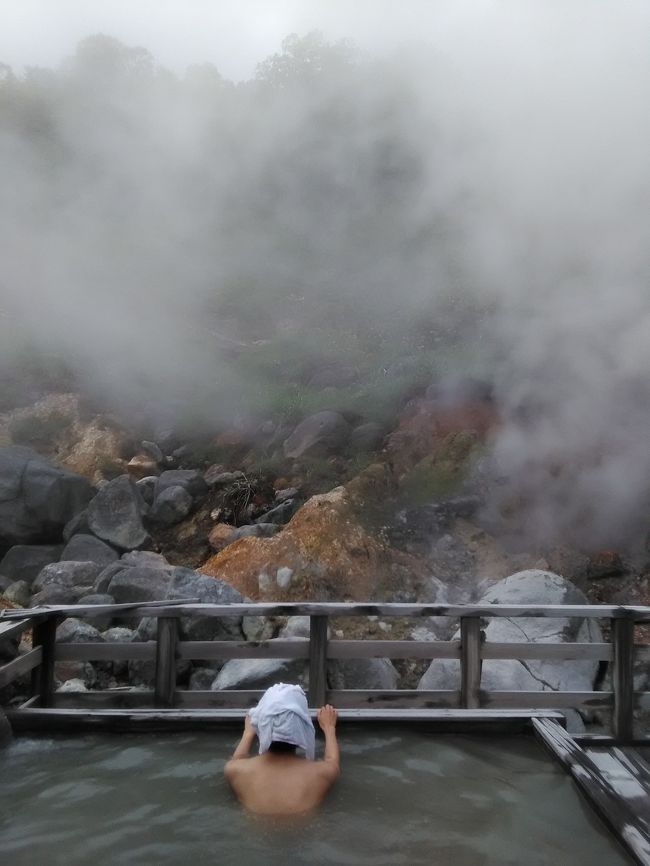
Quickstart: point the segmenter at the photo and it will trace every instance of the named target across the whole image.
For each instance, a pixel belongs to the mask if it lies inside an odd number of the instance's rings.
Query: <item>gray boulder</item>
[[[35,543],[59,538],[64,526],[74,515],[83,510],[93,494],[93,488],[85,478],[56,466],[28,448],[17,446],[0,448],[0,544],[4,546]]]
[[[94,562],[63,561],[50,564],[43,568],[32,584],[32,591],[37,593],[46,588],[55,586],[66,589],[85,587],[92,588],[103,567]]]
[[[161,473],[156,480],[154,496],[154,503],[162,493],[169,488],[180,486],[185,489],[192,499],[203,496],[208,490],[208,485],[202,475],[198,470],[177,470],[168,470]]]
[[[107,565],[115,561],[119,558],[119,554],[111,547],[107,544],[94,536],[80,533],[73,536],[66,546],[61,554],[61,560],[78,561],[91,561],[103,565]]]
[[[178,485],[167,487],[155,497],[149,516],[151,520],[164,526],[170,526],[180,522],[191,512],[193,505],[193,498],[185,488]]]
[[[123,475],[108,482],[97,494],[88,505],[87,514],[88,524],[94,535],[123,550],[130,550],[141,547],[148,541],[148,535],[142,523],[142,517],[146,510],[146,505],[140,496],[136,486],[129,476]]]
[[[61,550],[61,545],[15,545],[9,549],[0,562],[0,574],[12,581],[24,581],[30,586],[43,568],[47,565],[60,560]]]
[[[216,578],[200,574],[188,568],[176,567],[173,571],[166,597],[170,599],[198,598],[200,603],[213,604],[239,604],[245,601],[244,597],[230,585]],[[224,617],[195,616],[181,618],[181,633],[185,640],[207,641],[214,640],[243,640],[242,616]]]
[[[31,596],[30,607],[39,607],[45,605],[69,605],[76,604],[80,596],[88,592],[89,587],[65,587],[58,585],[50,585]]]
[[[102,636],[105,642],[112,643],[130,643],[139,639],[136,631],[129,628],[115,626],[102,631]],[[115,677],[122,677],[128,675],[128,661],[112,661],[112,671]]]
[[[206,691],[210,690],[215,678],[215,669],[207,667],[197,667],[191,673],[188,686],[189,690],[197,690]]]
[[[285,524],[292,517],[298,506],[297,500],[292,499],[288,499],[265,513],[256,520],[256,524],[266,525]]]
[[[229,544],[242,538],[247,537],[266,538],[276,534],[280,527],[277,523],[260,522],[259,523],[246,525],[234,528],[228,539]]]
[[[350,433],[350,427],[341,414],[331,411],[321,411],[304,419],[283,443],[284,456],[295,459],[307,456],[318,456],[339,451],[344,447],[348,440]]]
[[[135,482],[137,489],[145,503],[149,506],[153,504],[155,492],[155,488],[157,480],[157,476],[147,476]]]
[[[224,664],[211,686],[211,690],[236,689],[251,689],[266,688],[278,682],[295,683],[305,686],[308,682],[308,664],[306,660],[300,659],[285,660],[281,659],[231,659]]]
[[[386,658],[373,658],[367,659],[332,660],[328,664],[328,679],[331,689],[372,689],[391,690],[397,688],[398,678],[398,673],[391,661]]]
[[[88,623],[76,618],[67,618],[56,630],[56,643],[90,642],[97,643],[103,642],[103,638],[98,629]]]
[[[28,607],[30,603],[30,587],[25,581],[20,580],[12,583],[2,592],[2,596],[8,601],[21,607]]]
[[[163,555],[152,551],[145,551],[135,550],[123,554],[121,558],[121,564],[128,566],[140,566],[165,570],[171,573],[172,567],[167,561]]]
[[[96,579],[92,591],[97,594],[106,594],[111,581],[114,576],[124,570],[125,566],[121,559],[104,567]]]
[[[89,690],[84,680],[78,677],[74,677],[66,680],[55,690],[59,693],[73,693],[86,692]]]
[[[116,603],[135,603],[147,601],[156,601],[166,598],[170,580],[169,573],[161,569],[138,566],[129,567],[127,566],[113,576],[110,581],[106,591],[114,597]]]
[[[95,593],[91,593],[83,596],[79,599],[79,604],[90,605],[111,605],[115,603],[113,596],[107,594]],[[105,631],[110,626],[114,614],[108,613],[96,615],[88,615],[83,618],[89,620],[91,624],[101,632]]]
[[[215,465],[208,468],[204,475],[204,479],[209,486],[214,488],[229,486],[239,479],[245,477],[244,473],[240,471],[229,472],[223,471],[220,466]]]
[[[85,508],[69,520],[64,527],[62,533],[63,540],[67,542],[75,535],[79,533],[90,534],[90,527],[88,526],[87,515],[87,511]]]
[[[350,435],[349,444],[349,450],[359,452],[365,452],[377,450],[381,446],[384,436],[384,431],[380,424],[373,422],[368,422],[353,429]]]
[[[598,661],[573,661],[569,664],[563,661],[507,660],[485,660],[482,667],[481,688],[486,690],[565,691],[589,691],[593,689],[598,669]],[[603,636],[596,621],[574,618],[547,618],[517,617],[490,619],[484,633],[487,642],[601,642]],[[477,603],[484,604],[588,604],[588,600],[580,590],[562,577],[551,572],[532,569],[517,573],[491,586]],[[460,669],[458,660],[439,659],[433,661],[418,685],[419,689],[459,689]],[[453,639],[457,639],[461,636],[458,630]]]

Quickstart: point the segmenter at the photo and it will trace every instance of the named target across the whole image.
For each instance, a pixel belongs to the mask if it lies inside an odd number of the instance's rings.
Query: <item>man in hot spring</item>
[[[304,691],[300,686],[280,683],[268,688],[257,705],[246,718],[243,735],[232,756],[225,766],[225,776],[242,805],[250,812],[269,815],[291,815],[305,812],[318,805],[339,774],[339,749],[336,737],[337,712],[330,704],[318,709],[317,718],[325,738],[324,759],[315,761],[315,734]],[[259,740],[259,756],[248,757],[256,734]],[[297,749],[303,750],[305,757],[297,755]]]

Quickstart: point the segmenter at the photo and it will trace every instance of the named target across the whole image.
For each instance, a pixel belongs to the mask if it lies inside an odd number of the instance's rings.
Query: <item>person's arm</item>
[[[252,746],[256,733],[248,714],[245,719],[244,731],[242,736],[231,757],[224,767],[224,772],[227,777],[232,773],[234,762],[248,758],[251,746]]]
[[[322,764],[327,768],[327,772],[333,781],[340,773],[340,757],[339,748],[336,736],[336,731],[337,711],[330,705],[326,705],[318,710],[317,718],[325,738],[325,750]]]

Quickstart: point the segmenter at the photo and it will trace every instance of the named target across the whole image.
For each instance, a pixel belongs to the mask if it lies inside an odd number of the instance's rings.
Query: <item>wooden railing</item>
[[[33,628],[32,649],[0,668],[0,689],[32,671],[32,695],[23,707],[96,709],[145,707],[210,709],[247,708],[256,703],[263,690],[194,691],[177,688],[176,667],[177,660],[278,659],[304,659],[309,671],[309,704],[313,707],[330,702],[341,708],[398,708],[406,710],[452,708],[475,709],[561,709],[566,708],[611,710],[613,737],[622,742],[634,739],[634,710],[650,708],[650,692],[634,692],[633,665],[635,660],[650,660],[650,646],[634,645],[634,623],[650,622],[650,607],[555,605],[455,605],[344,603],[303,603],[211,605],[189,603],[161,602],[152,604],[75,606],[6,611],[0,619],[0,641]],[[327,689],[327,661],[371,658],[410,659],[459,659],[458,690],[387,690]],[[481,662],[490,659],[543,660],[597,660],[611,663],[611,691],[487,691],[481,688]],[[610,623],[611,641],[594,643],[486,642],[481,621],[495,617],[532,617],[598,619]],[[309,616],[311,637],[250,641],[239,640],[185,641],[179,638],[179,617],[297,616]],[[460,639],[447,641],[327,639],[330,618],[347,617],[449,617],[460,620]],[[63,661],[123,661],[127,660],[153,661],[155,670],[153,690],[115,689],[77,693],[54,692],[54,664]],[[86,618],[109,614],[122,618],[156,617],[157,640],[129,643],[56,643],[56,626],[68,615]]]

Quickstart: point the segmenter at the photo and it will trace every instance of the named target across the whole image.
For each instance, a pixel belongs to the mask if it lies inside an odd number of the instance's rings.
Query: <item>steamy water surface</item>
[[[19,739],[0,755],[0,861],[22,866],[44,863],[80,866],[112,864],[150,866],[217,864],[221,866],[335,864],[342,866],[412,866],[417,863],[438,866],[582,866],[627,864],[631,862],[581,801],[568,777],[533,742],[523,738],[507,739],[430,735],[413,730],[343,730],[341,737],[343,775],[318,813],[286,822],[252,819],[241,812],[222,779],[222,767],[236,740],[236,733],[99,736],[53,739]]]

